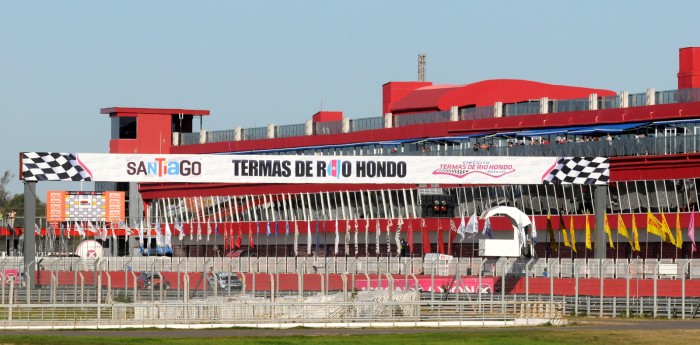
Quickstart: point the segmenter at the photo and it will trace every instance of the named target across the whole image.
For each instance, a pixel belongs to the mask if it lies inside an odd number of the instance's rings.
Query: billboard
[[[603,157],[549,157],[465,156],[305,156],[279,155],[177,155],[72,153],[39,152],[26,152],[21,154],[22,178],[26,181],[97,181],[159,183],[249,183],[320,184],[336,183],[345,184],[423,184],[428,183],[451,184],[590,184],[603,185],[609,182],[609,160]]]
[[[117,222],[124,221],[125,217],[125,193],[109,191],[102,192],[86,191],[47,191],[47,199],[46,215],[49,222],[84,221],[100,221]]]

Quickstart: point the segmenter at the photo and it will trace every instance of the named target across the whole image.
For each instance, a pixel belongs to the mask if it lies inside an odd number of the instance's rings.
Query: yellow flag
[[[621,214],[618,214],[618,228],[617,226],[618,235],[620,235],[628,239],[629,242],[631,246],[632,250],[634,250],[634,244],[630,237],[625,224],[622,217],[621,218]]]
[[[588,217],[588,213],[586,211],[585,226],[585,232],[586,230],[585,237],[585,245],[588,250],[592,250],[591,233],[591,229]]]
[[[679,211],[677,211],[676,218],[676,234],[675,243],[678,248],[682,249],[683,243],[683,237],[680,222],[680,216]]]
[[[577,254],[576,243],[576,238],[575,233],[573,216],[570,216],[570,223],[571,243],[571,247],[575,254],[576,252]]]
[[[633,250],[638,252],[641,251],[639,243],[639,239],[638,230],[636,223],[636,218],[633,214],[632,219],[632,230],[634,239],[634,243]]]
[[[647,232],[654,235],[658,236],[663,239],[664,238],[663,231],[663,226],[661,222],[648,211],[647,216]]]
[[[669,243],[675,245],[675,242],[669,226],[667,220],[666,220],[664,212],[662,210],[662,229],[663,237],[662,237],[664,242]]]
[[[614,244],[612,238],[611,230],[606,213],[604,213],[604,231],[608,236],[610,248],[614,249]]]
[[[566,228],[565,227],[564,221],[562,216],[560,214],[560,230],[563,237],[564,245],[567,247],[571,247],[571,245],[568,238],[568,232]]]

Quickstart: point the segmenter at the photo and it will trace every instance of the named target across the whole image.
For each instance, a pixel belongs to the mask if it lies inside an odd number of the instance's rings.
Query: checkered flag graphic
[[[544,184],[575,184],[598,185],[608,184],[610,179],[609,172],[609,159],[604,157],[563,157],[558,160],[556,165],[548,174],[544,179]]]
[[[25,181],[92,181],[90,174],[79,164],[75,155],[70,153],[42,152],[27,152],[22,154],[22,176]]]

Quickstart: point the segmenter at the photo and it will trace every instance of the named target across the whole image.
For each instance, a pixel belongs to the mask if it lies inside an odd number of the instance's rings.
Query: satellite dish
[[[84,259],[96,259],[104,257],[104,250],[102,245],[98,242],[94,240],[86,240],[81,242],[76,249],[75,254]]]

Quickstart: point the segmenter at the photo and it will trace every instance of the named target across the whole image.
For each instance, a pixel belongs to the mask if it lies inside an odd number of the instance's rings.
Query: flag
[[[560,228],[559,230],[563,237],[564,245],[571,248],[571,243],[569,242],[568,233],[567,228],[566,230],[565,224],[563,218],[563,217],[560,213]]]
[[[639,239],[638,230],[636,223],[636,218],[633,214],[632,219],[632,229],[634,240],[634,246],[633,250],[636,251],[640,251]]]
[[[166,247],[171,248],[172,248],[172,232],[169,224],[166,219],[165,228],[165,238],[164,243]],[[113,235],[114,233],[114,228],[113,230]],[[217,229],[218,231],[218,227],[217,225]]]
[[[285,236],[288,236],[290,233],[289,221],[286,221],[285,224]]]
[[[316,238],[315,249],[316,255],[319,255],[320,247],[319,227],[319,222],[317,219],[316,224]],[[324,226],[325,228],[325,224],[324,222]]]
[[[35,235],[37,236],[41,236],[41,229],[37,223],[35,223]]]
[[[614,248],[614,244],[612,238],[612,233],[608,220],[607,214],[605,212],[604,215],[604,230],[608,237],[609,241],[609,245],[613,250]]]
[[[335,254],[337,255],[339,252],[339,232],[337,214],[334,220],[335,228],[334,253]],[[377,242],[377,246],[379,245]]]
[[[408,235],[407,235],[409,251],[412,255],[413,251],[413,219],[409,219],[408,222]]]
[[[525,233],[524,228],[521,222],[518,222],[517,226],[518,236],[519,247],[521,248],[525,246],[526,241],[526,237]]]
[[[493,236],[493,231],[492,226],[490,222],[490,218],[486,218],[482,232],[482,235],[487,238],[489,239],[493,239],[494,235]]]
[[[547,222],[547,231],[549,238],[550,246],[550,250],[555,253],[558,249],[556,241],[553,230],[553,227],[551,221],[551,217],[550,213],[548,213]]]
[[[78,234],[82,237],[80,238],[84,240],[86,235],[84,230],[81,224],[79,224],[76,220],[75,224],[75,228],[78,233]]]
[[[139,241],[139,248],[143,248],[143,240],[144,240],[143,236],[144,228],[144,224],[143,219],[141,219],[140,224],[138,231]]]
[[[211,225],[209,219],[207,219],[207,237],[206,241],[209,242],[212,231]]]
[[[242,233],[241,228],[239,223],[239,229],[238,236],[237,236],[235,244],[236,248],[240,249],[242,245]]]
[[[678,248],[682,249],[683,243],[682,232],[680,222],[680,216],[679,211],[677,211],[676,218],[676,232],[675,243]]]
[[[358,240],[359,226],[358,222],[357,217],[354,220],[354,232],[355,252],[355,256],[359,256],[359,238]],[[316,233],[317,239],[317,246],[318,244],[318,221],[317,223]]]
[[[252,228],[252,224],[253,223],[249,222],[249,246],[250,248],[254,248],[254,241]]]
[[[104,222],[102,228],[100,230],[100,234],[102,241],[106,241],[106,237],[108,233],[106,226],[106,222]]]
[[[670,228],[666,219],[664,212],[662,210],[662,230],[664,235],[663,240],[664,242],[669,243],[675,245],[675,241],[672,233],[671,232]]]
[[[294,250],[295,256],[298,256],[298,239],[299,235],[298,224],[296,220],[294,220]]]
[[[307,219],[307,255],[311,255],[312,247],[312,242],[311,225],[311,219],[310,216],[308,221]]]
[[[184,227],[182,222],[180,221],[176,221],[174,225],[174,227],[178,232],[179,237],[177,238],[181,241],[183,241],[184,237]]]
[[[275,223],[275,230],[274,232],[276,238],[278,235],[279,227],[279,223],[277,220]]]
[[[466,227],[466,232],[471,234],[472,237],[474,234],[478,233],[478,220],[477,215],[475,210],[474,212],[469,219],[469,220]]]
[[[690,219],[689,221],[687,233],[692,245],[692,252],[698,251],[697,250],[697,249],[695,241],[695,234],[694,236],[695,231],[694,220],[695,215],[694,208],[690,215]]]
[[[663,239],[663,231],[661,222],[653,215],[652,215],[650,209],[647,213],[647,224],[646,228],[648,233],[655,235]]]
[[[379,219],[377,218],[375,221],[375,226],[376,224],[375,231],[375,235],[376,249],[375,251],[378,256],[380,253],[380,236],[381,232]]]
[[[466,225],[464,215],[462,212],[461,217],[460,224],[457,230],[457,232],[460,236],[460,242],[462,242],[464,238],[466,230]]]
[[[400,238],[401,240],[401,232],[402,226],[404,222],[401,216],[399,216],[399,221],[398,219],[397,227],[395,233],[395,241],[397,249],[397,256],[399,256],[402,248]]]
[[[438,223],[437,235],[438,239],[437,246],[438,246],[437,251],[439,254],[444,254],[444,242],[442,232],[442,228],[440,220],[440,218],[437,219]]]
[[[269,237],[271,236],[271,230],[269,221],[267,222],[266,223],[266,236]]]
[[[450,230],[448,234],[448,243],[447,254],[451,255],[452,251],[452,243],[454,240],[457,234],[457,228],[455,223],[453,219],[450,219]]]
[[[532,215],[531,224],[531,235],[532,243],[534,246],[537,242],[537,231],[535,221],[534,214]],[[548,214],[548,220],[549,218],[549,212]]]
[[[618,235],[620,235],[628,239],[628,243],[629,242],[632,249],[634,251],[635,247],[633,242],[630,237],[623,219],[621,215],[622,214],[618,214],[618,228],[617,226]]]
[[[98,230],[91,221],[88,220],[88,229],[93,235],[97,235],[98,234]]]
[[[424,218],[421,218],[422,243],[422,247],[423,251],[424,254],[431,253],[431,245],[429,236],[428,232],[426,228],[426,223]]]
[[[588,216],[588,214],[586,211],[585,218],[585,245],[588,250],[592,250],[591,233],[591,229]]]
[[[387,254],[390,254],[391,250],[390,240],[391,240],[390,228],[393,226],[393,222],[392,219],[388,219],[387,224],[386,230],[387,234]]]
[[[571,247],[575,254],[576,252],[577,254],[576,241],[575,232],[573,216],[570,216],[570,223],[571,243]]]

